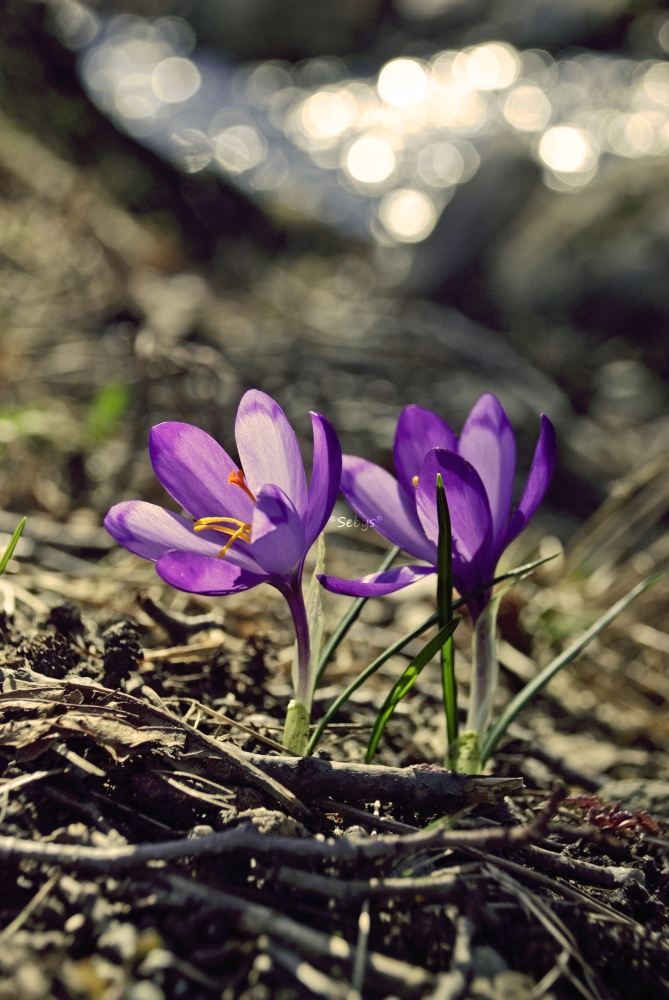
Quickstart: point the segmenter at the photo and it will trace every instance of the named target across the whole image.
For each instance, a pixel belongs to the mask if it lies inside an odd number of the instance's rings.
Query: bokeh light
[[[658,104],[669,106],[669,64],[665,63],[656,63],[648,69],[643,78],[643,88],[652,101]]]
[[[125,76],[117,83],[114,94],[115,107],[118,113],[127,119],[142,119],[154,115],[161,103],[160,97],[156,94],[152,84],[152,76],[147,73],[132,73]]]
[[[539,155],[542,161],[551,169],[560,173],[576,173],[590,170],[596,161],[595,143],[593,137],[583,130],[569,126],[556,126],[545,132],[539,144]]]
[[[669,62],[659,59],[637,60],[601,53],[571,51],[555,58],[541,49],[520,51],[502,40],[387,61],[375,77],[356,78],[341,58],[317,57],[296,65],[276,59],[238,66],[199,50],[191,27],[178,16],[164,16],[154,20],[126,14],[105,21],[74,0],[60,0],[56,29],[72,48],[80,47],[80,73],[92,100],[122,128],[190,174],[205,169],[217,171],[261,203],[320,220],[348,234],[385,245],[418,242],[427,236],[456,188],[475,177],[483,154],[496,149],[510,131],[522,150],[542,163],[544,184],[563,192],[587,185],[596,175],[602,158],[664,156],[669,150]],[[426,10],[446,9],[452,0],[401,0]],[[669,17],[658,28],[658,42],[669,50]]]
[[[306,135],[315,140],[330,140],[342,134],[354,124],[358,108],[357,101],[351,93],[345,90],[336,91],[320,91],[306,98],[299,111],[299,122]]]
[[[515,88],[506,96],[503,105],[503,112],[507,121],[515,128],[522,131],[541,131],[548,123],[552,113],[551,102],[541,88],[531,85],[523,85]]]
[[[354,180],[364,184],[375,185],[388,179],[395,169],[396,159],[391,143],[385,138],[372,135],[366,135],[353,142],[346,153],[344,161],[344,167],[349,176]]]
[[[422,65],[415,60],[403,58],[397,58],[386,64],[380,72],[378,82],[378,91],[380,96],[387,104],[399,107],[408,107],[420,103],[425,97],[428,86],[428,77]]]
[[[453,63],[453,79],[462,86],[483,90],[496,90],[506,88],[512,84],[519,75],[520,63],[517,52],[511,46],[501,43],[489,43],[459,53]]]
[[[154,69],[152,75],[152,88],[161,101],[168,103],[179,103],[186,100],[195,94],[201,85],[201,76],[196,66],[189,59],[177,56],[173,56],[161,61]]]
[[[266,144],[264,139],[257,129],[248,124],[230,125],[212,136],[212,144],[215,158],[223,168],[233,174],[239,174],[252,169],[262,162],[266,154]]]
[[[400,189],[390,193],[383,198],[380,208],[380,218],[389,234],[400,242],[412,243],[422,241],[433,229],[437,219],[437,211],[433,201],[423,192],[410,189]]]
[[[170,147],[172,158],[179,168],[186,173],[196,173],[209,165],[213,157],[213,150],[211,141],[202,131],[195,129],[183,129],[170,136]]]

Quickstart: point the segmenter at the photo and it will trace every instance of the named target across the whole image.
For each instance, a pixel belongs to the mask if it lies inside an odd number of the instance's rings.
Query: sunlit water
[[[388,246],[417,243],[428,236],[457,187],[473,178],[492,137],[513,134],[542,168],[545,184],[559,191],[577,190],[592,181],[607,159],[665,155],[669,150],[669,62],[658,60],[640,61],[584,52],[556,60],[542,50],[519,51],[506,43],[490,42],[458,51],[440,51],[428,59],[400,58],[388,62],[375,78],[354,78],[343,60],[320,57],[295,66],[273,61],[237,66],[198,51],[191,27],[176,17],[150,21],[124,14],[104,23],[74,1],[61,6],[56,29],[67,45],[79,51],[80,75],[90,97],[120,128],[185,171],[216,170],[258,202],[279,211],[312,217],[344,233]],[[664,30],[669,49],[669,17]]]

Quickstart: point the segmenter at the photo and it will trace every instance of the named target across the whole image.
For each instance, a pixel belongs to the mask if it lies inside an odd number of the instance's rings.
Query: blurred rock
[[[570,194],[559,194],[543,189],[537,191],[507,237],[498,243],[491,265],[491,293],[506,323],[530,330],[545,326],[578,328],[588,332],[589,346],[613,337],[640,347],[646,367],[666,378],[669,374],[669,361],[665,340],[669,327],[669,285],[666,277],[669,266],[669,216],[666,193],[669,182],[669,159],[658,159],[641,162],[613,162],[584,189]]]
[[[491,318],[486,288],[482,286],[489,266],[488,257],[494,251],[495,243],[524,209],[541,184],[541,172],[525,147],[509,139],[491,141],[483,156],[481,166],[467,184],[458,187],[430,236],[416,247],[409,274],[399,289],[404,295],[435,298],[460,308],[469,315],[485,321]]]
[[[347,54],[371,44],[370,29],[376,27],[382,4],[380,0],[310,0],[245,0],[244,4],[235,0],[197,0],[189,13],[189,19],[203,44],[216,46],[240,59],[283,58],[295,60],[311,56]]]
[[[609,782],[601,786],[597,795],[603,800],[612,804],[620,803],[623,809],[634,811],[644,811],[663,819],[669,819],[669,781],[655,779],[629,778]]]
[[[415,35],[437,39],[439,44],[448,44],[458,47],[490,40],[504,40],[522,48],[544,48],[554,52],[571,45],[594,45],[601,47],[619,44],[625,36],[634,15],[645,15],[647,10],[639,11],[640,6],[661,11],[661,5],[650,2],[641,6],[633,0],[518,0],[502,3],[497,0],[393,0],[393,5],[405,30]],[[644,39],[648,33],[647,28],[643,33]]]

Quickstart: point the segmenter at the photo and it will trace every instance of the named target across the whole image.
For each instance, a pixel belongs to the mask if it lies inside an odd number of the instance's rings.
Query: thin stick
[[[0,942],[5,942],[17,931],[40,905],[49,894],[60,878],[60,873],[57,873],[45,881],[37,892],[10,924],[7,925],[0,933]]]

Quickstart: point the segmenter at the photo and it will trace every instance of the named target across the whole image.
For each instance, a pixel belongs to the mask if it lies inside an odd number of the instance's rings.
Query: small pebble
[[[144,980],[134,983],[126,992],[124,1000],[165,1000],[165,994],[162,988],[155,983],[148,980]]]

